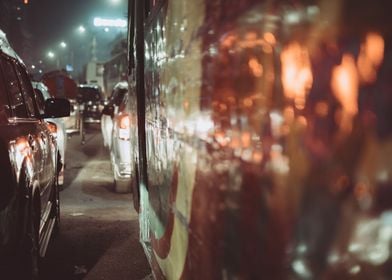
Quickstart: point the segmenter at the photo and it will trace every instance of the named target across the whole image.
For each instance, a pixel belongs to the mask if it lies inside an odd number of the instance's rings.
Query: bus
[[[392,1],[371,0],[236,0],[129,0],[128,69],[132,156],[132,183],[134,206],[139,213],[140,239],[156,279],[392,279],[392,36]]]

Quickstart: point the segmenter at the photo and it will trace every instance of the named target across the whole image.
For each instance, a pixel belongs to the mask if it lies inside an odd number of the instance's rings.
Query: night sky
[[[51,45],[51,41],[58,41],[73,35],[76,28],[81,24],[88,26],[92,26],[92,21],[95,16],[108,17],[123,17],[126,13],[126,0],[122,0],[121,4],[114,5],[110,3],[110,0],[30,0],[29,16],[32,23],[31,30],[39,46]]]
[[[29,4],[26,8],[27,16],[26,20],[30,23],[28,28],[31,35],[32,49],[30,60],[33,62],[41,59],[45,60],[45,56],[49,50],[60,52],[59,45],[60,41],[65,41],[68,45],[68,50],[73,50],[74,60],[77,62],[88,59],[90,55],[92,33],[96,36],[97,42],[97,49],[98,59],[101,60],[109,50],[108,41],[113,39],[120,31],[112,29],[109,33],[105,33],[102,28],[93,27],[93,21],[94,17],[110,18],[121,18],[125,19],[127,10],[127,0],[118,0],[121,2],[113,5],[110,0],[29,0]],[[87,31],[83,38],[76,30],[81,25],[85,26]]]

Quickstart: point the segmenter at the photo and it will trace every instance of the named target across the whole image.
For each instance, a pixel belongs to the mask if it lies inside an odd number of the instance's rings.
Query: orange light
[[[16,147],[17,155],[21,156],[22,158],[26,156],[30,153],[30,146],[28,142],[25,138],[21,138],[17,140]]]
[[[119,127],[122,129],[128,129],[130,126],[130,119],[128,115],[122,115],[119,120]]]
[[[118,137],[123,140],[128,140],[130,136],[130,118],[128,114],[123,114],[125,115],[120,115],[117,121],[119,129],[118,130]]]
[[[276,39],[273,33],[269,32],[266,32],[264,35],[264,40],[270,44],[271,45],[275,45],[276,41]]]
[[[342,105],[344,111],[351,115],[355,115],[358,109],[357,106],[358,84],[358,78],[354,60],[353,56],[348,54],[344,54],[342,58],[342,62],[340,65],[335,67],[332,73],[332,88],[335,95]]]
[[[241,135],[241,143],[243,148],[247,148],[250,147],[251,143],[251,134],[248,132],[242,132]]]
[[[57,125],[53,123],[49,122],[47,125],[48,128],[51,133],[55,136],[57,135]]]
[[[248,65],[251,71],[255,77],[261,77],[263,73],[263,68],[261,64],[260,64],[256,58],[251,58],[248,63]]]
[[[365,42],[361,46],[360,53],[358,57],[357,63],[359,75],[362,83],[363,82],[367,83],[374,82],[376,79],[378,66],[382,63],[384,56],[384,50],[385,44],[384,40],[380,34],[374,33],[369,33],[366,37]]]
[[[358,83],[358,74],[353,55],[348,54],[344,54],[342,58],[342,63],[334,68],[332,73],[331,86],[334,94],[339,101],[342,106],[342,112],[338,111],[335,115],[336,121],[340,126],[341,130],[345,132],[350,132],[352,128],[352,121],[353,117],[357,114],[358,108],[357,101],[359,84]]]
[[[24,4],[26,4],[26,6],[29,2],[29,0],[24,0]]]
[[[295,105],[297,109],[303,109],[305,106],[306,96],[313,82],[313,77],[310,64],[310,60],[308,50],[297,42],[293,42],[288,45],[284,49],[281,54],[282,70],[282,82],[285,96],[290,99],[294,100]]]

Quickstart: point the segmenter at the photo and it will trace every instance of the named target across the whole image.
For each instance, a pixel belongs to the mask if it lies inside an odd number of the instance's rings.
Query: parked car
[[[104,106],[102,113],[106,118],[107,123],[112,125],[110,133],[106,136],[109,144],[111,164],[113,170],[114,182],[114,189],[116,192],[123,193],[130,192],[131,188],[130,182],[131,178],[131,150],[129,134],[130,132],[130,117],[127,106],[128,100],[128,95],[126,94],[128,90],[128,86],[126,82],[116,85],[115,90],[117,93],[110,103]],[[106,129],[109,128],[105,127],[102,132],[104,134]],[[122,102],[117,105],[116,103],[121,100]]]
[[[118,108],[123,100],[126,93],[127,93],[128,89],[128,83],[126,82],[120,82],[115,85],[111,94],[111,95],[108,100],[107,107],[112,107],[113,114],[109,115],[105,114],[102,114],[101,119],[101,128],[103,139],[104,146],[110,149],[111,145],[111,137],[113,126],[113,119],[114,115],[118,113]]]
[[[58,176],[58,185],[61,186],[64,184],[64,178],[65,158],[65,154],[67,142],[67,135],[65,123],[63,118],[49,118],[45,119],[49,124],[49,128],[52,132],[56,138],[57,142],[58,150],[59,154],[58,157],[61,165],[61,169]],[[41,82],[32,82],[36,95],[37,102],[41,102],[43,104],[44,102],[52,97],[47,86]]]
[[[80,109],[82,113],[82,117],[83,123],[87,124],[94,123],[100,123],[101,116],[101,112],[103,107],[103,94],[101,89],[98,85],[88,84],[82,84],[78,86],[77,102],[80,104]]]
[[[64,99],[52,98],[46,100],[44,104],[37,103],[32,85],[23,62],[10,46],[4,33],[0,30],[0,175],[0,271],[1,279],[38,279],[40,258],[44,257],[51,234],[58,227],[59,219],[59,197],[57,183],[58,169],[58,153],[56,141],[49,129],[45,118],[54,118],[67,116],[70,110],[68,101]]]

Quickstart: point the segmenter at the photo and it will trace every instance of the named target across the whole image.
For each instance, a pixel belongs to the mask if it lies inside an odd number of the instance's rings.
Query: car
[[[110,115],[106,114],[102,114],[101,119],[101,129],[103,138],[103,142],[104,146],[110,149],[111,145],[111,135],[113,127],[113,120],[114,114],[117,114],[118,108],[123,100],[125,95],[128,90],[128,83],[124,81],[117,83],[114,87],[106,105],[107,108],[113,106],[112,110],[113,114]]]
[[[9,44],[5,34],[0,29],[0,175],[1,186],[0,191],[0,274],[2,279],[38,279],[39,273],[40,259],[45,255],[50,238],[59,226],[59,190],[57,185],[58,167],[58,153],[56,140],[53,136],[45,119],[69,116],[70,106],[68,100],[59,98],[50,98],[40,105],[36,100],[33,88],[25,65]]]
[[[61,165],[61,169],[58,176],[58,184],[61,188],[64,183],[64,178],[65,158],[65,154],[67,143],[67,137],[66,126],[63,118],[49,118],[45,120],[49,123],[49,127],[56,139],[59,153],[58,158],[59,156],[59,162]],[[43,82],[39,82],[33,81],[32,83],[36,96],[37,102],[43,103],[52,97],[47,86]]]
[[[103,107],[103,102],[104,102],[102,89],[98,85],[92,84],[82,84],[78,86],[77,101],[80,105],[80,109],[82,113],[82,120],[84,124],[89,124],[100,123],[101,117],[101,111]]]
[[[109,104],[105,105],[102,111],[103,116],[107,117],[106,121],[111,124],[111,132],[107,135],[108,139],[110,154],[110,159],[113,172],[114,182],[114,190],[118,193],[127,193],[131,191],[131,149],[129,133],[130,135],[130,115],[128,109],[128,85],[125,81],[120,84],[117,84],[114,91],[117,91],[116,98],[113,98]],[[120,99],[121,103],[116,104]],[[106,133],[103,130],[102,133]]]

